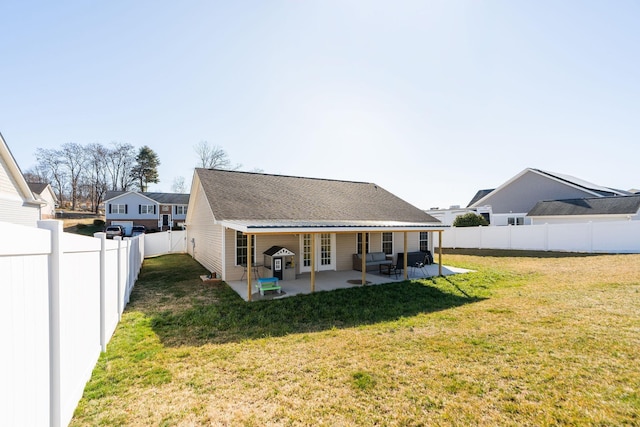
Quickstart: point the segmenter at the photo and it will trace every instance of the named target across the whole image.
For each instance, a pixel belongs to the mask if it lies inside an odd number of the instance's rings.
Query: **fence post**
[[[549,251],[549,225],[550,224],[546,223],[544,225],[544,247],[545,251]]]
[[[122,267],[121,262],[121,252],[122,242],[121,237],[117,236],[113,238],[118,242],[117,254],[117,289],[118,295],[117,299],[118,309],[118,316],[119,322],[121,319],[121,315],[123,311],[123,303],[124,295],[122,292],[122,286],[121,271]]]
[[[105,352],[107,343],[106,334],[106,233],[102,232],[94,233],[94,237],[101,239],[100,260],[100,343],[102,352]]]
[[[50,388],[49,390],[50,408],[50,427],[60,427],[61,423],[61,386],[60,371],[61,367],[60,352],[60,293],[61,271],[61,258],[62,254],[61,245],[61,239],[63,231],[63,225],[62,221],[38,221],[39,228],[46,229],[51,231],[51,253],[49,257],[49,361]]]

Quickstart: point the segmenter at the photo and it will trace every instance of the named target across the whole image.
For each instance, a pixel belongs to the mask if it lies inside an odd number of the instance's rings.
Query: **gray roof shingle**
[[[640,209],[640,195],[633,195],[631,196],[597,197],[595,198],[573,199],[549,201],[542,201],[537,203],[528,214],[528,216],[593,215],[635,215]]]
[[[310,178],[199,168],[195,171],[199,178],[216,220],[236,220],[271,221],[275,223],[285,220],[290,221],[372,221],[441,224],[438,220],[373,183],[357,182]]]
[[[141,194],[161,204],[188,205],[190,196],[190,194],[176,193],[147,192],[141,192]],[[108,201],[114,198],[123,194],[128,193],[128,191],[108,191],[105,196],[105,201]]]
[[[46,188],[48,184],[49,183],[41,183],[27,182],[28,185],[32,192],[36,194],[41,194]]]

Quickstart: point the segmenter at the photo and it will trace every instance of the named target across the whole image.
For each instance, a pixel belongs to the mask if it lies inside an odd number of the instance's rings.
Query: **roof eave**
[[[399,225],[395,224],[386,226],[384,225],[367,226],[363,225],[328,225],[324,226],[312,225],[308,226],[292,225],[283,225],[279,224],[267,225],[262,224],[258,225],[246,224],[223,220],[215,222],[219,225],[249,234],[290,234],[313,233],[343,233],[366,232],[402,232],[441,231],[450,227],[442,224],[406,225]]]

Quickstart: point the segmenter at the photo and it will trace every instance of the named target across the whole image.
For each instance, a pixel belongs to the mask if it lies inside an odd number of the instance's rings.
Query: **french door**
[[[315,263],[316,271],[336,270],[336,237],[335,233],[318,233],[315,238],[315,252],[316,258]],[[311,245],[312,243],[311,234],[300,234],[300,246],[302,250],[300,262],[300,272],[311,272],[311,258],[312,254]]]

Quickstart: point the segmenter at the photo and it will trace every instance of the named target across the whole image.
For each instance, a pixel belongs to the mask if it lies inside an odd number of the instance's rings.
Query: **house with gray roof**
[[[474,209],[484,208],[491,211],[490,225],[519,225],[530,224],[531,220],[527,215],[538,202],[542,201],[593,198],[612,197],[629,195],[629,192],[615,189],[599,185],[568,175],[531,168],[527,168],[498,187],[492,190],[479,190],[469,204],[467,208]]]
[[[41,206],[47,204],[35,195],[29,187],[20,169],[2,135],[0,133],[0,221],[5,222],[35,227],[41,218]]]
[[[543,201],[537,203],[527,215],[531,220],[532,224],[558,224],[567,223],[640,220],[640,195],[635,195],[585,198]]]
[[[56,194],[50,184],[46,183],[41,183],[27,182],[28,185],[35,197],[36,197],[45,202],[41,207],[41,219],[56,219],[56,208],[58,201]]]
[[[125,229],[125,234],[130,234],[133,225],[143,225],[150,231],[163,231],[175,228],[182,228],[186,218],[190,195],[178,193],[145,192],[127,191],[108,191],[105,197],[105,216],[107,225],[122,225]]]
[[[354,254],[380,252],[391,258],[398,253],[405,252],[433,250],[433,235],[441,233],[445,227],[436,219],[373,183],[346,181],[199,168],[194,171],[190,201],[186,219],[188,252],[207,269],[226,281],[242,280],[245,276],[250,289],[253,270],[249,265],[263,269],[263,275],[274,275],[270,265],[264,265],[265,253],[272,247],[286,248],[292,255],[281,268],[292,269],[295,277],[309,272],[312,290],[315,272],[352,270]],[[366,267],[362,273],[364,282]]]

